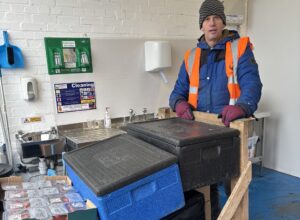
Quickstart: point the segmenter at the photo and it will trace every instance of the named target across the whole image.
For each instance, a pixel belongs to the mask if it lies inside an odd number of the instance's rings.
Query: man
[[[257,105],[260,99],[262,86],[258,71],[258,66],[254,58],[252,51],[252,46],[248,38],[240,38],[238,32],[231,30],[224,29],[226,24],[226,18],[223,4],[217,0],[205,0],[201,6],[199,11],[200,15],[199,21],[200,29],[204,34],[200,37],[196,48],[190,50],[186,53],[175,85],[169,99],[170,107],[176,112],[177,116],[186,119],[194,119],[192,110],[215,113],[221,115],[223,124],[228,127],[232,121],[237,119],[251,116],[257,108]],[[211,185],[212,219],[216,219],[219,213],[218,196],[217,184]]]
[[[199,24],[201,30],[204,34],[199,38],[197,47],[189,51],[185,54],[185,58],[181,66],[178,78],[169,99],[170,106],[180,118],[190,119],[194,118],[192,110],[222,114],[222,121],[227,127],[233,121],[237,119],[251,116],[257,108],[257,104],[260,99],[262,86],[258,71],[258,66],[252,52],[252,46],[248,38],[240,38],[238,32],[231,30],[224,29],[226,24],[226,18],[223,4],[217,0],[206,0],[201,6]],[[231,58],[235,55],[233,49],[227,49],[239,39],[241,40],[237,44],[238,52],[239,57],[235,66]],[[236,73],[233,72],[236,67]]]

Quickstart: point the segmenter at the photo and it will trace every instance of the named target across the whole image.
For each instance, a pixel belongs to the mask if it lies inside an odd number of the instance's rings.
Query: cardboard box
[[[85,210],[78,210],[63,216],[53,217],[53,219],[62,220],[81,220],[83,219],[96,220],[98,219],[97,214],[97,209],[96,207],[91,201],[87,200],[86,203],[87,209]],[[19,183],[23,182],[23,178],[18,176],[10,176],[12,177],[8,177],[0,178],[0,189],[1,209],[1,214],[1,218],[3,214],[3,204],[4,192],[1,187],[2,182],[3,183]],[[72,185],[72,183],[70,179],[66,176],[45,176],[45,180],[64,180],[68,183],[66,184]],[[30,220],[35,220],[31,218]],[[30,219],[26,219],[24,220],[28,220]]]

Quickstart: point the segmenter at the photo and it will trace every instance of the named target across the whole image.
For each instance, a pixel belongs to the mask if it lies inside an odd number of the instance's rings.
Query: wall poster
[[[57,110],[58,113],[62,113],[69,112],[96,109],[95,83],[93,82],[75,82],[73,83],[66,83],[54,84],[56,102]]]

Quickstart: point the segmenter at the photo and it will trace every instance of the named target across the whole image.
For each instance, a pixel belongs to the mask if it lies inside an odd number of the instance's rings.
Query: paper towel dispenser
[[[24,99],[24,100],[28,101],[32,101],[36,99],[37,99],[38,92],[37,89],[37,83],[36,79],[35,79],[31,77],[24,77],[21,79],[22,89],[22,95]]]
[[[171,67],[172,63],[171,60],[171,47],[169,42],[165,41],[146,41],[145,44],[145,70],[150,72],[154,72],[159,71],[165,68]]]
[[[169,42],[165,41],[148,41],[146,42],[145,43],[145,71],[152,72],[159,72],[162,78],[165,83],[169,83],[163,71],[166,68],[171,67],[172,63],[171,56],[171,47]]]

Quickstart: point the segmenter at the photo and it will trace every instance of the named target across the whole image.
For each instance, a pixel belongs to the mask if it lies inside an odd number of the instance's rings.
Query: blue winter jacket
[[[214,113],[219,114],[225,106],[229,104],[230,95],[227,87],[228,79],[225,69],[225,46],[226,42],[239,38],[238,32],[225,30],[223,32],[223,38],[211,49],[202,36],[199,40],[197,47],[201,48],[200,69],[200,80],[198,92],[198,102],[197,111]],[[248,116],[252,115],[256,109],[261,96],[262,84],[259,76],[258,67],[249,44],[244,54],[240,58],[238,62],[237,77],[241,92],[241,95],[237,101],[236,105],[240,105],[245,111]],[[173,90],[170,96],[169,101],[170,107],[175,111],[176,103],[181,100],[188,101],[189,87],[189,77],[183,61],[179,74]]]

